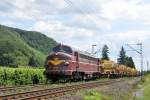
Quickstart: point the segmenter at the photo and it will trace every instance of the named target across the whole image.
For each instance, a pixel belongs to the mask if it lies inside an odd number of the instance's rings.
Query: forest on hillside
[[[14,67],[21,66],[27,66],[31,64],[34,66],[43,66],[46,56],[57,43],[55,40],[39,32],[31,31],[27,31],[15,28],[8,27],[6,26],[0,25],[0,66],[16,66]]]

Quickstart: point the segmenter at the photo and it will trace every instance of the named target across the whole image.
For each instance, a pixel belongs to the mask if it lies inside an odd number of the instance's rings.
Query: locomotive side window
[[[81,58],[86,59],[90,58],[89,57],[83,54],[79,54]]]
[[[97,59],[83,54],[79,54],[82,61],[86,62],[91,61],[89,62],[94,64],[97,63]]]

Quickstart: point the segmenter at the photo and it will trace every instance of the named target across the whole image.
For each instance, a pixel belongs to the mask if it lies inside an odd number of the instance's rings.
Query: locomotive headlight
[[[65,65],[67,65],[68,67],[69,63],[68,61],[67,61],[65,61]]]

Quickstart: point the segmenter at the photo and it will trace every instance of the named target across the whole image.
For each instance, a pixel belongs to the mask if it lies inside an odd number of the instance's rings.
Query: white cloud
[[[106,34],[106,36],[113,37],[118,37],[116,38],[124,41],[132,41],[130,42],[134,41],[138,42],[139,41],[143,41],[149,39],[150,37],[149,31],[141,30],[136,31],[138,30],[128,30],[130,31],[116,33],[108,34]]]
[[[101,16],[97,14],[90,14],[92,15],[88,15],[82,16],[84,15],[79,15],[73,16],[73,18],[72,19],[67,21],[68,22],[64,22],[64,24],[71,27],[82,28],[89,30],[101,30],[110,29],[111,27],[111,22],[110,21],[103,18],[101,18]]]
[[[147,22],[145,21],[149,21],[150,23],[150,18],[149,20],[150,14],[149,10],[150,8],[150,3],[145,3],[144,0],[107,0],[110,2],[107,2],[103,3],[101,7],[102,9],[102,16],[103,16],[109,19],[114,20],[133,20],[138,21],[136,20]]]
[[[89,0],[87,1],[90,1],[86,3],[81,1],[77,3],[78,2],[74,1],[72,2],[76,4],[74,6],[74,4],[69,6],[65,0],[53,0],[55,1],[47,0],[18,0],[12,1],[4,0],[2,4],[3,5],[9,5],[6,3],[9,3],[11,11],[6,12],[3,10],[0,11],[0,13],[3,17],[7,17],[6,16],[12,19],[19,20],[30,20],[43,21],[47,22],[48,21],[59,21],[68,27],[73,27],[82,28],[90,30],[101,29],[110,29],[111,27],[111,23],[110,21],[106,19],[101,17],[99,13],[95,10],[97,9],[93,9],[90,7],[92,3],[93,2],[93,8],[98,8],[97,3],[96,5],[93,1]],[[64,18],[66,17],[69,17],[69,19]],[[88,9],[83,9],[83,8],[87,8]]]
[[[60,40],[65,40],[71,38],[69,39],[73,38],[71,39],[77,39],[82,38],[82,39],[90,37],[94,36],[93,35],[93,34],[90,30],[88,31],[84,29],[80,28],[69,27],[65,26],[60,22],[55,22],[57,21],[51,22],[47,22],[42,21],[38,22],[34,25],[32,30],[36,30],[42,32],[43,32],[48,35],[55,38],[60,38],[57,40],[62,39]],[[85,33],[87,34],[82,34]]]
[[[125,23],[130,24],[135,22],[139,24],[144,27],[149,27],[150,19],[150,14],[149,10],[150,8],[150,4],[144,0],[85,0],[69,0],[73,3],[68,4],[63,0],[2,0],[0,3],[0,15],[1,13],[0,19],[1,23],[5,23],[5,25],[9,24],[11,26],[15,26],[19,27],[24,29],[24,27],[20,27],[21,24],[31,24],[29,28],[31,30],[40,31],[48,36],[52,37],[58,41],[67,44],[86,50],[91,51],[91,45],[94,43],[98,44],[98,47],[102,47],[102,45],[109,44],[111,57],[115,60],[118,55],[120,47],[126,43],[130,43],[142,41],[142,42],[146,41],[145,44],[148,44],[150,35],[149,33],[149,29],[142,28],[137,30],[134,28],[121,26]],[[117,28],[113,28],[115,23],[116,25]],[[150,55],[147,55],[147,58],[150,58]],[[149,50],[149,47],[144,47]],[[125,30],[119,30],[119,28],[123,29]],[[144,51],[147,52],[149,51]]]

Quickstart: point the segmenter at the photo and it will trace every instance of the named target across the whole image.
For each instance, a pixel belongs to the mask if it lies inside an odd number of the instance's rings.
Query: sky
[[[130,51],[130,48],[124,44],[130,43],[134,44],[142,42],[143,46],[144,60],[144,69],[148,68],[145,62],[150,61],[150,52],[149,54],[150,48],[149,44],[150,42],[150,0],[0,0],[0,24],[23,29],[31,31],[37,31],[41,32],[46,35],[53,38],[57,41],[61,43],[65,44],[84,50],[91,52],[91,44],[96,44],[95,51],[102,48],[104,44],[107,44],[109,48],[109,55],[112,60],[117,60],[121,46],[125,46],[124,47],[128,56],[132,56],[135,62],[138,70],[140,67],[140,55],[134,51]],[[139,46],[132,45],[135,49],[139,50]]]

